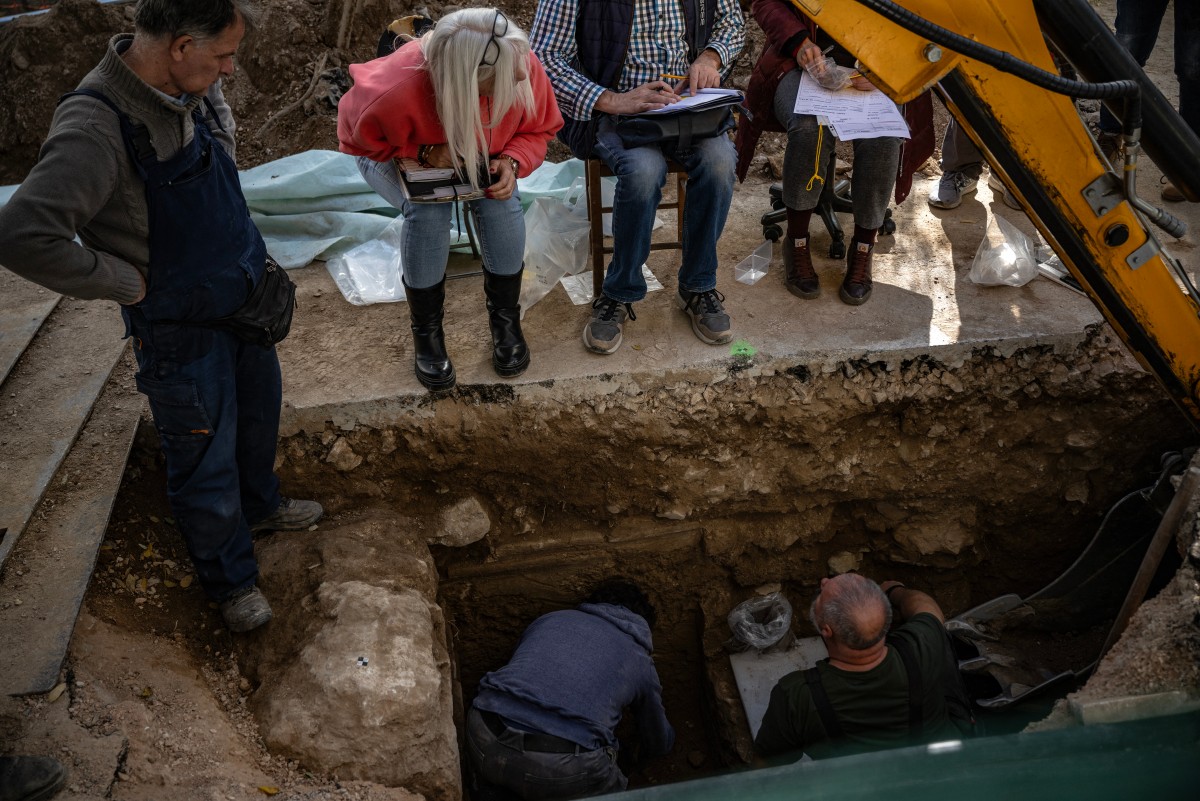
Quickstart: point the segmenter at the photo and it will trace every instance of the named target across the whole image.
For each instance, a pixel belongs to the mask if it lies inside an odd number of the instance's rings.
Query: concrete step
[[[118,367],[98,398],[84,427],[60,465],[20,541],[10,552],[0,580],[0,642],[21,645],[0,649],[0,694],[17,695],[49,692],[57,682],[76,620],[93,572],[143,408],[143,399],[133,387],[131,364]]]
[[[57,679],[118,490],[144,402],[133,388],[132,368],[117,304],[64,300],[6,273],[0,276],[0,334],[0,382],[0,471],[5,477],[5,490],[0,496],[0,641],[21,646],[0,650],[0,692],[16,695],[50,691]],[[114,382],[108,381],[124,355],[126,363]]]
[[[0,269],[0,383],[3,382],[42,324],[58,303],[61,296],[27,281],[6,270]]]
[[[4,491],[0,496],[0,569],[12,551],[93,408],[95,402],[126,347],[121,320],[116,303],[67,300],[51,312],[0,387],[0,475],[4,475]]]

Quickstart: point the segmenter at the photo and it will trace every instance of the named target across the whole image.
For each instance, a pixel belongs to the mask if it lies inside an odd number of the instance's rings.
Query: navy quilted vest
[[[637,0],[580,0],[576,28],[576,41],[578,52],[577,70],[601,86],[614,89],[620,77],[629,44]],[[717,0],[678,0],[682,3],[687,27],[686,36],[689,46],[689,58],[693,61],[704,48],[710,37],[714,21]],[[591,120],[583,121],[564,116],[565,123],[558,136],[572,151],[576,157],[583,159],[591,155],[598,120],[594,113]]]

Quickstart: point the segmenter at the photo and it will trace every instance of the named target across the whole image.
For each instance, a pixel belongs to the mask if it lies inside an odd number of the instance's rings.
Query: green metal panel
[[[895,801],[936,801],[943,798],[970,801],[1061,801],[1080,798],[1089,801],[1162,801],[1200,798],[1200,711],[1124,723],[974,739],[958,743],[916,747],[747,771],[701,780],[620,793],[621,801],[785,801],[854,801],[872,799]]]

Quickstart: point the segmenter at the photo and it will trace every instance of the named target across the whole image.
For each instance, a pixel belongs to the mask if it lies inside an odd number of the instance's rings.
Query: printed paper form
[[[862,91],[851,87],[835,92],[824,89],[807,73],[803,73],[794,108],[795,113],[823,116],[828,120],[838,139],[845,141],[862,138],[891,137],[909,138],[910,132],[901,112],[893,101],[877,89]]]

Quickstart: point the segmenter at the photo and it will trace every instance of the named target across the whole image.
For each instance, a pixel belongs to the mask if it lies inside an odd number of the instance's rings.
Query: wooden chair
[[[614,248],[604,243],[603,214],[611,211],[613,207],[603,205],[601,189],[601,179],[615,175],[601,159],[593,158],[585,160],[585,177],[590,228],[589,236],[593,278],[593,298],[601,297],[605,268],[605,256],[613,253]],[[667,169],[668,178],[674,174],[676,190],[674,200],[669,199],[665,193],[659,209],[676,209],[675,237],[672,242],[653,242],[650,247],[651,251],[664,250],[682,250],[682,235],[687,176],[683,166],[668,160]]]

